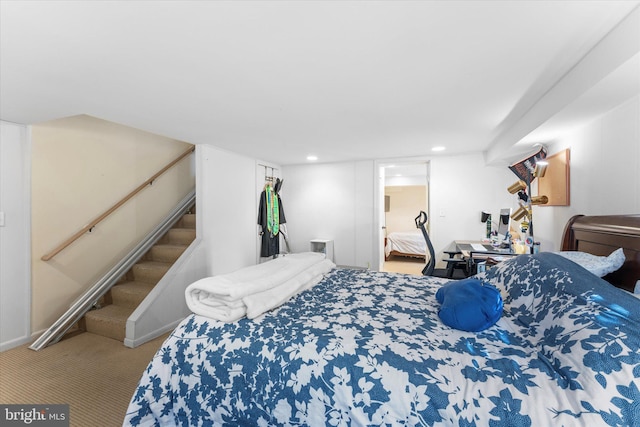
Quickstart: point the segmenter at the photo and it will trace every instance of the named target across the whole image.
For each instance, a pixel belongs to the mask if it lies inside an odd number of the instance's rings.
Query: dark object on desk
[[[468,260],[468,270],[470,275],[478,274],[478,264],[484,262],[486,267],[494,266],[501,262],[505,260],[519,255],[511,252],[499,251],[470,251]]]
[[[421,230],[426,242],[429,255],[429,259],[426,265],[422,271],[422,275],[445,278],[462,279],[468,277],[467,265],[466,260],[452,256],[459,252],[445,251],[451,255],[449,259],[444,261],[448,263],[446,269],[435,269],[435,252],[425,227],[427,220],[427,215],[424,211],[420,211],[419,215],[415,219],[416,227]]]
[[[512,252],[506,244],[495,247],[490,244],[481,244],[487,254],[511,254]],[[462,251],[467,252],[473,252],[482,253],[483,251],[482,249],[478,250],[472,244],[468,243],[457,243],[457,247]]]

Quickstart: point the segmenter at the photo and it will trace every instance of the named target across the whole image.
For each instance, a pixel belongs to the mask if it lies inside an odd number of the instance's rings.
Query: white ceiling
[[[640,3],[633,1],[181,1],[0,1],[0,119],[28,125],[82,113],[196,144],[207,143],[281,165],[303,163],[308,154],[316,154],[321,162],[361,159],[386,159],[432,155],[432,146],[447,146],[444,155],[489,150],[505,138],[512,147],[533,128],[523,131],[522,118],[567,75],[586,54]],[[571,97],[545,114],[556,117],[528,143],[551,141],[565,125],[599,114],[638,93],[639,60],[610,70],[612,91],[606,80]],[[517,126],[520,136],[512,140],[507,137]]]

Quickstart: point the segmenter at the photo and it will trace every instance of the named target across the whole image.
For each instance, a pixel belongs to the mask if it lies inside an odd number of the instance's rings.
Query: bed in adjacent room
[[[415,231],[397,232],[392,232],[388,234],[385,240],[385,255],[387,259],[392,256],[415,257],[425,259],[427,252],[427,246],[424,237],[420,231],[416,230]]]
[[[454,284],[445,279],[335,268],[324,274],[322,279],[276,308],[258,316],[225,322],[194,314],[183,321],[160,348],[143,375],[127,411],[124,425],[301,425],[316,426],[335,425],[554,426],[640,426],[640,300],[630,292],[622,290],[560,254],[522,255],[501,263],[470,280],[500,292],[500,316],[484,329],[473,333],[446,325],[438,313],[445,305],[437,295]],[[567,233],[579,234],[581,241],[600,241],[601,234],[608,234],[608,243],[598,243],[602,262],[620,246],[625,254],[624,265],[604,278],[624,284],[639,280],[640,216],[625,216],[625,227],[611,227],[621,216],[589,229],[586,235],[570,224]]]

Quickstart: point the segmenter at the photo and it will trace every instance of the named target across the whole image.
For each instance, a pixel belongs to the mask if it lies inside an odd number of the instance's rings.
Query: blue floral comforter
[[[438,319],[435,292],[446,281],[432,278],[336,268],[317,286],[296,296],[279,309],[253,320],[224,323],[193,315],[183,321],[161,347],[145,371],[128,409],[123,425],[332,426],[588,426],[640,426],[640,299],[612,286],[568,260],[553,254],[515,257],[478,276],[499,288],[504,300],[504,315],[493,327],[474,334],[449,328]]]

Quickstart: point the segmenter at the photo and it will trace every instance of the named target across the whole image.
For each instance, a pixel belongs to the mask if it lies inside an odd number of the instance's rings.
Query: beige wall
[[[387,234],[392,232],[413,231],[417,231],[414,220],[421,210],[427,211],[427,186],[387,186],[385,189],[385,196],[390,196],[390,211],[385,213]]]
[[[152,134],[83,115],[32,125],[32,332],[39,332],[51,325],[83,291],[98,279],[145,235],[195,186],[195,175],[192,156],[183,160],[102,222],[90,233],[86,234],[50,261],[44,262],[41,257],[71,236],[145,181],[190,146],[186,143]]]

